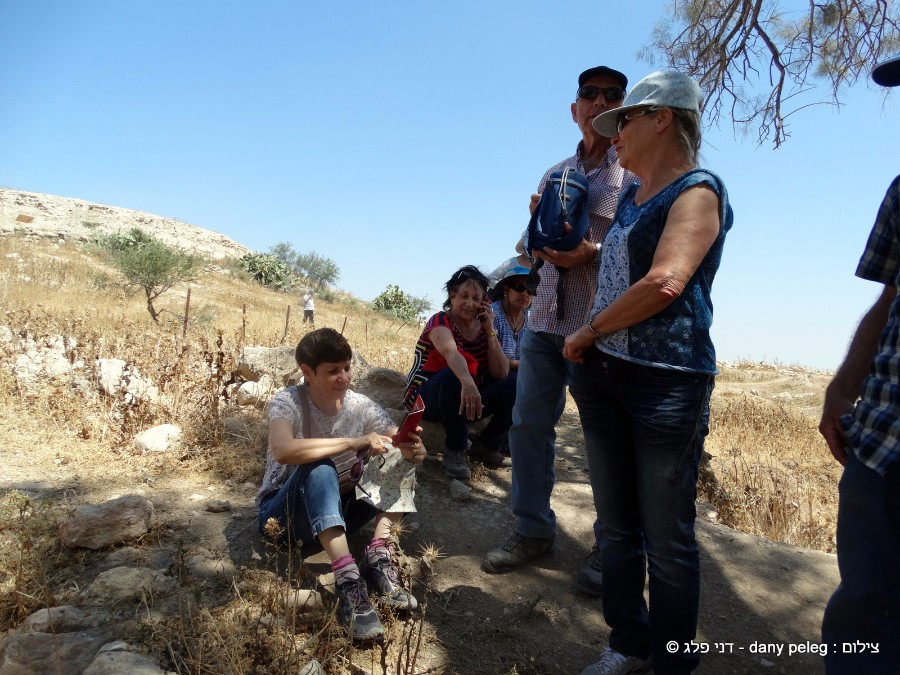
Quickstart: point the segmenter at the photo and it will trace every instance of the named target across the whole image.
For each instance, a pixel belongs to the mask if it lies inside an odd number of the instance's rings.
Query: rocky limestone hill
[[[17,234],[86,241],[96,233],[108,234],[137,227],[170,245],[188,249],[213,259],[237,258],[253,251],[225,235],[177,220],[130,209],[93,203],[84,200],[16,190],[0,187],[0,235]]]

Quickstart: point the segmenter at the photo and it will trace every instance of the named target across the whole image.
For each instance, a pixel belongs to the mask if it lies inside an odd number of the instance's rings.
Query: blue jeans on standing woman
[[[694,534],[696,487],[704,441],[708,433],[709,401],[715,379],[710,375],[641,365],[610,356],[592,347],[587,351],[584,364],[574,367],[570,388],[580,413],[596,512],[603,532],[600,541],[603,559],[603,612],[611,631],[609,648],[626,655],[653,659],[653,671],[658,675],[690,673],[699,662],[699,655],[683,652],[683,644],[695,639],[699,604],[699,550]],[[645,577],[649,573],[650,608],[644,600]],[[680,646],[674,655],[665,647],[670,641]]]
[[[461,383],[454,373],[447,367],[433,374],[417,389],[425,405],[424,419],[431,421],[441,422],[445,432],[445,448],[452,452],[464,452],[468,445],[468,419],[459,412],[461,396]],[[479,388],[483,409],[482,417],[492,416],[481,433],[481,439],[490,449],[499,451],[508,444],[508,433],[512,418],[512,409],[515,402],[516,391],[515,386],[516,378],[512,375],[500,380],[487,377]]]

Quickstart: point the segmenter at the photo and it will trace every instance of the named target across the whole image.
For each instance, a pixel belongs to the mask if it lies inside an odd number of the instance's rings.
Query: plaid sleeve
[[[856,276],[865,279],[885,284],[900,285],[900,176],[897,176],[890,185],[880,207],[864,252],[857,267]]]

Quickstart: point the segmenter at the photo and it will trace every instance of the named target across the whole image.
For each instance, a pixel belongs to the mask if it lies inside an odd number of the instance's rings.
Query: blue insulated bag
[[[539,202],[530,219],[524,242],[526,251],[533,258],[533,251],[548,247],[555,250],[566,251],[574,249],[585,235],[589,227],[588,208],[588,181],[585,175],[570,168],[566,168],[552,172],[547,181]],[[567,233],[566,229],[567,222],[571,227]]]
[[[534,260],[533,252],[541,250],[546,247],[559,251],[572,251],[586,235],[589,225],[588,196],[588,181],[585,175],[570,168],[564,168],[551,173],[546,183],[539,202],[530,219],[524,242],[526,253]],[[558,274],[557,285],[557,303],[556,316],[561,322],[565,317],[565,268],[557,267]],[[534,263],[533,270],[539,270],[543,264],[543,259],[538,259]]]

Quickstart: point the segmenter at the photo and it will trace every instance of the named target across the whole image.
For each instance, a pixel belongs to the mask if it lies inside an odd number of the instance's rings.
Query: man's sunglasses
[[[599,87],[591,85],[587,85],[580,87],[577,91],[577,97],[595,101],[602,93],[606,101],[611,102],[624,100],[625,95],[625,91],[617,87]]]
[[[521,284],[509,284],[507,287],[512,290],[522,293],[525,292],[532,296],[536,295],[536,289],[533,288],[520,283]]]

